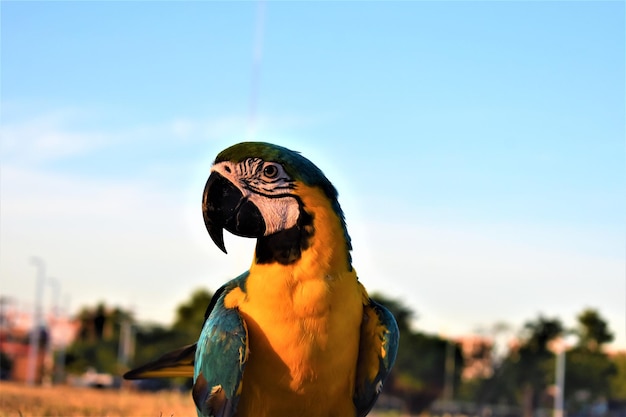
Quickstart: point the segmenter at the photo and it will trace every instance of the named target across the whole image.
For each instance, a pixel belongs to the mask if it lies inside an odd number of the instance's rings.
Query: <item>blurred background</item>
[[[626,283],[625,9],[622,2],[1,2],[0,141],[0,341],[2,378],[34,385],[58,382],[98,386],[119,386],[119,372],[179,345],[194,341],[211,292],[249,267],[255,242],[226,235],[227,256],[212,244],[201,219],[200,198],[214,156],[225,147],[244,140],[263,140],[299,150],[321,168],[338,189],[354,247],[353,262],[365,287],[392,306],[404,330],[399,361],[380,406],[408,412],[454,412],[529,415],[535,410],[565,410],[571,413],[623,413],[626,397]]]

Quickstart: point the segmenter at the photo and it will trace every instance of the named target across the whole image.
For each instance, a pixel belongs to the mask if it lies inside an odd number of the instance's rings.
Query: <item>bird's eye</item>
[[[279,171],[276,165],[273,164],[269,164],[265,166],[263,170],[263,174],[268,178],[272,179],[278,176]]]

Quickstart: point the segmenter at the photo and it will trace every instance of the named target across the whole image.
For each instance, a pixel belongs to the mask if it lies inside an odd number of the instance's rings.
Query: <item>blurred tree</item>
[[[94,333],[96,340],[101,341],[104,335],[104,327],[107,320],[107,314],[106,309],[103,303],[100,303],[96,308],[93,314],[93,325]]]
[[[573,411],[577,411],[581,408],[600,398],[608,398],[610,391],[610,381],[613,376],[617,374],[617,370],[616,366],[605,353],[583,347],[576,347],[566,352],[565,393],[565,399],[573,409]],[[582,402],[576,399],[583,398]]]
[[[540,315],[536,320],[527,322],[524,329],[526,334],[525,340],[517,352],[516,380],[521,390],[522,405],[524,417],[532,417],[535,410],[540,404],[547,387],[554,382],[554,372],[555,360],[554,355],[549,349],[549,343],[558,337],[563,333],[563,327],[559,318],[547,319]]]
[[[78,336],[79,339],[84,342],[90,338],[95,338],[95,333],[93,329],[93,322],[92,313],[90,309],[86,307],[82,307],[77,315],[80,323],[79,327]]]
[[[610,378],[609,382],[610,386],[610,398],[621,401],[626,401],[626,352],[621,352],[614,355],[610,358],[614,366],[616,371],[614,375]]]
[[[468,400],[473,396],[478,403],[518,405],[523,406],[525,416],[531,414],[533,409],[541,405],[550,407],[552,399],[547,395],[547,388],[554,383],[555,363],[555,353],[550,350],[553,340],[571,331],[565,330],[559,319],[550,319],[540,316],[535,320],[527,322],[521,334],[519,346],[510,350],[501,362],[495,360],[493,377],[480,380],[464,381],[463,392]],[[579,411],[584,406],[600,398],[626,398],[626,368],[626,363],[620,362],[619,355],[614,358],[609,357],[603,350],[604,345],[612,339],[612,334],[607,323],[596,310],[586,309],[578,317],[578,322],[575,332],[579,337],[578,344],[566,352],[565,393],[566,403],[570,411]],[[620,364],[624,367],[622,378],[618,377]],[[580,398],[586,398],[583,404]]]
[[[134,363],[137,365],[154,359],[167,352],[188,344],[195,343],[199,336],[204,320],[204,315],[212,297],[212,293],[203,289],[198,289],[192,293],[190,299],[184,302],[177,307],[173,324],[169,329],[159,325],[151,324],[138,326],[136,334],[136,351]]]
[[[503,360],[495,362],[492,376],[478,381],[472,381],[475,390],[473,400],[479,404],[489,404],[514,405],[520,404],[521,395],[517,380],[518,364],[517,350],[510,352]]]
[[[452,343],[452,359],[454,363],[454,372],[452,376],[452,393],[456,392],[455,388],[459,386],[460,377],[463,367],[463,358],[461,350],[457,344],[452,341],[433,335],[409,331],[401,335],[396,364],[391,375],[391,382],[390,393],[403,398],[408,408],[408,413],[419,414],[432,404],[435,400],[442,397],[446,380],[446,355],[448,351],[448,344]]]
[[[415,313],[400,301],[391,299],[379,294],[372,294],[371,298],[375,301],[384,305],[390,310],[396,319],[400,332],[400,340],[396,363],[388,380],[383,389],[385,393],[403,399],[407,407],[407,411],[414,414],[418,414],[427,408],[443,394],[446,376],[446,352],[451,352],[455,364],[452,378],[453,386],[458,386],[463,366],[463,357],[460,349],[456,343],[433,335],[429,335],[412,330],[410,323],[411,318],[415,317]],[[453,349],[448,351],[448,343],[452,343]]]
[[[133,320],[130,312],[117,307],[109,308],[102,302],[94,307],[83,307],[78,314],[80,325],[77,338],[68,348],[66,354],[66,370],[71,373],[83,373],[89,368],[93,368],[97,371],[114,374],[119,373],[118,355],[121,324],[123,320]]]
[[[482,403],[516,405],[521,405],[525,417],[532,416],[534,409],[540,405],[547,387],[554,382],[554,368],[555,364],[554,355],[549,349],[549,343],[563,333],[563,326],[558,318],[550,319],[540,316],[536,319],[525,323],[518,346],[509,350],[508,354],[500,361],[494,361],[494,371],[492,376],[475,383],[476,402]]]
[[[153,360],[165,353],[185,345],[195,343],[201,331],[206,310],[210,303],[213,294],[205,289],[197,289],[191,295],[190,299],[184,302],[177,307],[173,324],[169,329],[156,325],[139,326],[136,335],[136,352],[133,364],[138,365]],[[191,378],[177,378],[173,380],[165,379],[159,382],[159,387],[176,385],[191,388],[192,382]]]
[[[610,391],[610,379],[617,374],[616,366],[602,349],[604,344],[613,340],[613,336],[609,329],[608,324],[595,309],[586,309],[577,316],[578,324],[575,333],[580,337],[576,346],[568,351],[566,355],[565,390],[565,397],[572,411],[578,411],[596,399],[609,397]],[[581,397],[585,401],[579,401]]]
[[[417,319],[417,314],[405,305],[399,300],[394,300],[379,293],[372,293],[370,296],[374,301],[385,306],[394,316],[397,322],[401,334],[410,330],[410,323],[412,319]]]
[[[161,325],[153,323],[136,325],[135,334],[135,353],[133,361],[133,366],[139,365],[155,359],[167,352],[193,342],[188,340],[179,332]]]
[[[478,402],[483,395],[483,391],[485,387],[485,381],[492,376],[498,362],[495,348],[493,342],[488,340],[477,340],[472,345],[470,350],[464,352],[464,363],[465,367],[459,388],[457,398],[460,400],[468,402]]]
[[[578,315],[578,326],[577,333],[579,337],[579,346],[590,351],[600,351],[603,344],[613,341],[614,336],[608,327],[608,323],[600,316],[597,310],[588,308]]]
[[[133,362],[133,366],[153,360],[165,353],[185,345],[195,343],[199,336],[204,320],[204,315],[212,297],[212,293],[203,289],[198,289],[192,293],[190,299],[184,302],[177,307],[173,324],[168,328],[154,323],[148,324],[136,325],[135,338],[135,354]]]
[[[204,315],[214,294],[204,289],[197,289],[192,294],[190,299],[177,307],[175,318],[172,328],[183,336],[188,338],[188,343],[193,343],[198,339],[204,320]]]

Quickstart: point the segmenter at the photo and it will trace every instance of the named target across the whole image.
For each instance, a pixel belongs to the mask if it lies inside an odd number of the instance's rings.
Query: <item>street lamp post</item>
[[[45,263],[41,258],[35,257],[31,257],[31,263],[37,268],[37,272],[35,288],[35,296],[33,318],[33,329],[30,335],[30,342],[29,358],[26,379],[27,384],[31,386],[35,384],[39,351],[41,315],[41,304],[43,296],[45,279]]]
[[[445,402],[447,410],[445,411],[450,412],[452,405],[454,397],[454,385],[455,363],[455,353],[456,347],[454,343],[451,339],[447,339],[446,342],[445,356],[444,369],[444,383],[443,398]]]
[[[561,339],[558,345],[558,350],[556,356],[555,379],[554,411],[554,417],[564,417],[564,405],[565,363],[566,347],[565,340]]]
[[[66,341],[64,338],[60,344],[60,348],[58,354],[58,358],[56,369],[55,367],[56,381],[59,383],[65,383],[65,371],[66,349]],[[64,304],[63,313],[66,320],[70,317],[70,294],[64,294]]]
[[[53,330],[58,328],[60,319],[59,304],[61,289],[61,285],[59,280],[55,278],[49,277],[48,282],[52,290],[52,312],[50,321],[48,327],[48,336],[46,350],[46,356],[50,361],[48,365],[52,378],[52,383],[55,383],[59,381],[58,377],[59,373],[59,365],[58,360],[55,360],[54,355],[53,334]]]

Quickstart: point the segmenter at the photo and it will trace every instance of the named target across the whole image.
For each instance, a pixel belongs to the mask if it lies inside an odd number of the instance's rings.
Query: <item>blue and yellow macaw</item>
[[[275,417],[282,416],[320,417],[337,416],[344,417],[365,416],[373,406],[395,361],[399,334],[395,318],[386,308],[370,299],[351,264],[351,243],[335,189],[319,168],[298,153],[276,145],[258,142],[246,142],[229,147],[217,156],[204,190],[202,205],[204,221],[212,240],[224,252],[223,228],[238,236],[257,238],[256,248],[250,269],[221,287],[215,294],[206,312],[203,326],[198,342],[167,354],[155,361],[127,373],[125,377],[130,379],[194,375],[192,394],[199,416]]]

